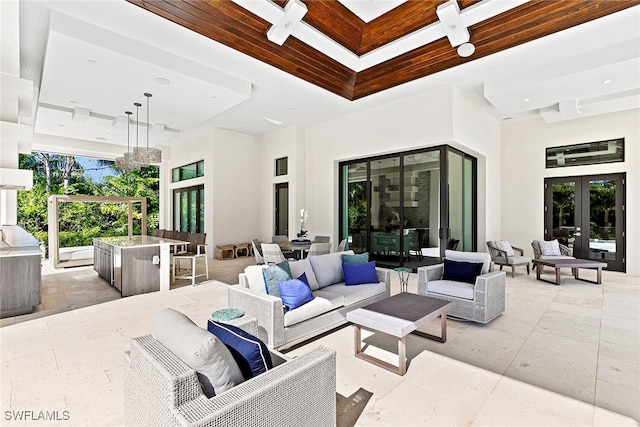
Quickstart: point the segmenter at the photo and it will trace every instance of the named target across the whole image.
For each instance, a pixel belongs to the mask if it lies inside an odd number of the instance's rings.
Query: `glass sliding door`
[[[475,251],[477,246],[476,237],[476,208],[475,159],[447,146],[446,151],[447,164],[446,185],[446,204],[444,208],[441,235],[441,248],[462,251]],[[440,252],[443,257],[444,252]]]
[[[400,158],[395,156],[379,159],[371,162],[372,167],[371,174],[373,189],[371,195],[371,204],[372,208],[370,257],[382,265],[389,267],[396,267],[400,265],[401,259],[401,219],[400,215],[402,202],[400,176]]]
[[[341,239],[347,238],[346,249],[350,249],[357,253],[368,252],[369,230],[369,198],[370,180],[368,172],[369,168],[367,162],[360,162],[342,166],[342,180],[343,184],[342,191],[341,207],[342,217]]]
[[[348,247],[358,253],[369,252],[370,258],[382,266],[390,268],[404,266],[415,269],[419,266],[439,263],[446,248],[471,251],[476,250],[477,243],[476,222],[476,162],[474,158],[447,146],[440,146],[427,149],[340,163],[340,197],[339,201],[340,217],[340,239],[348,238]]]
[[[438,262],[440,258],[438,236],[440,208],[439,204],[440,174],[440,151],[427,152],[407,154],[403,156],[403,207],[402,211],[403,233],[402,233],[404,266],[415,266]]]

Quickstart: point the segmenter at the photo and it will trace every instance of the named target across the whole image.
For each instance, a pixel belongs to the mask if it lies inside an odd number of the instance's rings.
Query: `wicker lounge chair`
[[[306,426],[336,426],[336,351],[321,346],[306,354],[290,359],[280,353],[271,352],[275,367],[212,398],[207,398],[202,392],[196,373],[152,336],[147,335],[131,339],[131,350],[125,353],[124,398],[124,419],[127,426],[222,426],[226,427],[265,426],[293,427]]]

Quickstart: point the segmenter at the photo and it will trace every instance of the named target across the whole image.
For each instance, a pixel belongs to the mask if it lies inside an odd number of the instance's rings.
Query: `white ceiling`
[[[127,144],[125,110],[135,111],[134,102],[142,102],[140,140],[144,144],[146,116],[146,92],[154,94],[150,101],[150,145],[171,144],[197,132],[205,126],[213,126],[259,136],[285,126],[302,125],[324,121],[445,85],[457,85],[477,95],[497,119],[517,118],[540,114],[549,122],[640,107],[640,5],[570,29],[352,102],[324,90],[163,19],[121,0],[84,0],[56,1],[20,0],[20,31],[21,77],[34,81],[40,90],[35,117],[22,119],[34,121],[36,133],[123,145]],[[354,0],[359,6],[398,3],[383,1],[363,2]]]

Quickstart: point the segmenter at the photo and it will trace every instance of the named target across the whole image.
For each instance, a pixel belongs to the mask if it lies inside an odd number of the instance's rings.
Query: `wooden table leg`
[[[542,269],[543,268],[541,264],[535,264],[536,272],[536,280],[540,280],[541,273]]]
[[[399,361],[398,374],[403,376],[406,372],[406,336],[405,336],[398,339],[398,347]]]
[[[603,268],[599,267],[597,269],[597,284],[601,284],[602,282],[602,269]]]
[[[447,327],[446,322],[447,318],[446,313],[443,313],[441,316],[441,331],[442,343],[446,342],[447,337],[446,335],[446,331]]]
[[[361,352],[361,326],[357,324],[354,324],[354,341],[355,355],[357,356],[362,353]]]
[[[560,268],[556,267],[555,269],[556,275],[556,285],[560,285],[561,283],[560,272]]]

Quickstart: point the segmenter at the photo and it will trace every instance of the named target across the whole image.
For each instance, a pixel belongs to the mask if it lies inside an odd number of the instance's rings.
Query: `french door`
[[[560,243],[572,248],[575,258],[596,260],[607,263],[607,270],[626,271],[625,242],[625,173],[612,174],[571,177],[549,178],[545,179],[545,240],[558,239]]]

